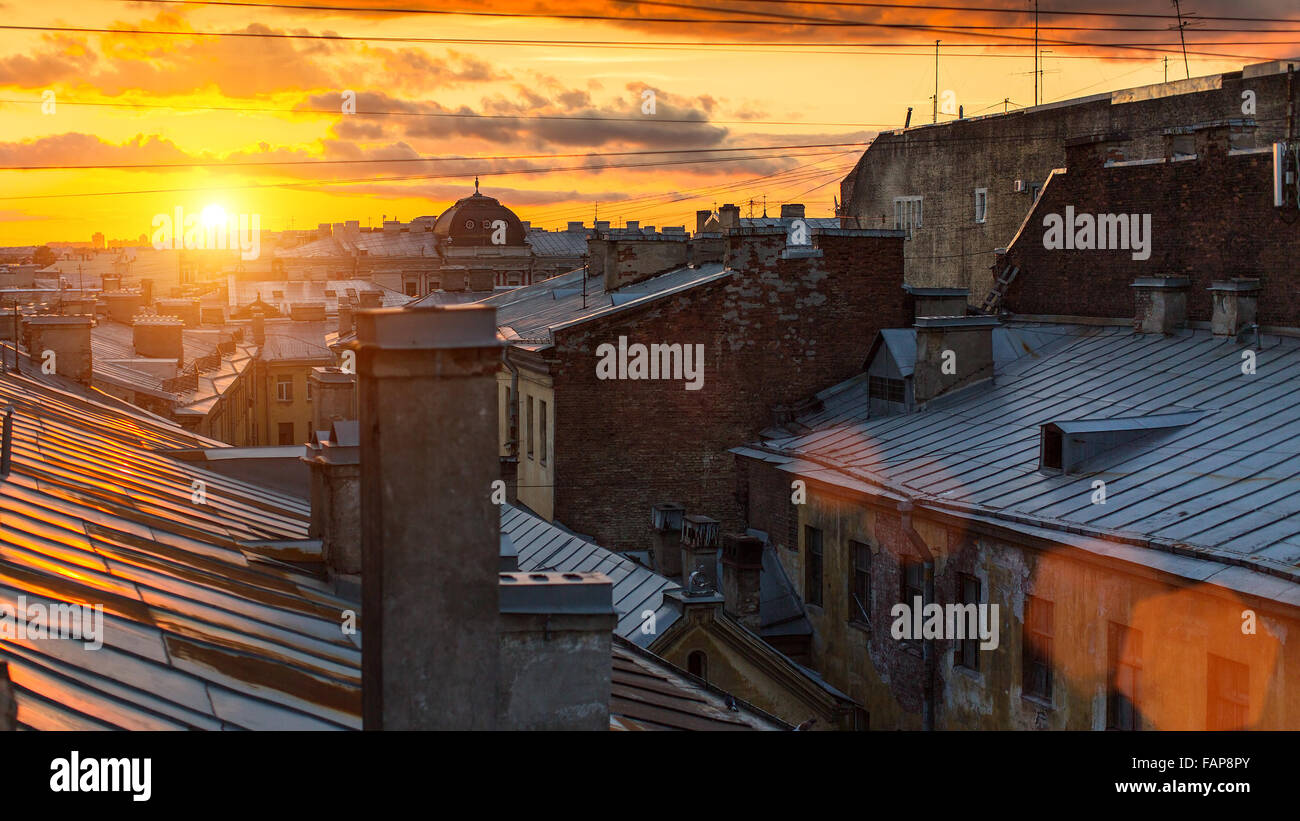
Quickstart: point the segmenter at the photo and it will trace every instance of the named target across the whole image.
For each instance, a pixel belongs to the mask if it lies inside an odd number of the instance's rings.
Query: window
[[[538,429],[539,441],[538,446],[539,460],[542,465],[546,465],[548,454],[548,422],[547,403],[542,400],[538,400]]]
[[[1139,697],[1139,682],[1142,663],[1142,633],[1127,626],[1111,622],[1108,626],[1109,686],[1107,698],[1107,730],[1140,730],[1140,723],[1137,705]]]
[[[526,441],[526,454],[529,459],[534,458],[534,427],[533,423],[534,415],[534,399],[531,395],[526,398],[525,411]]]
[[[966,605],[974,606],[976,614],[981,600],[981,584],[977,577],[966,574],[957,574],[957,600],[963,607],[959,617],[964,625],[963,638],[954,640],[954,664],[973,670],[978,670],[979,640],[978,633],[971,635],[973,625],[970,619],[965,616],[965,612],[972,609]]]
[[[306,379],[306,402],[312,402],[313,400],[314,394],[312,382],[310,378]]]
[[[987,214],[987,188],[977,188],[974,192],[974,218],[976,223],[985,223]]]
[[[895,214],[894,225],[895,230],[905,230],[910,239],[913,229],[922,227],[922,196],[910,196],[894,198],[894,205]]]
[[[805,525],[805,599],[808,604],[822,606],[823,558],[823,550],[822,533],[820,529]]]
[[[1042,429],[1042,438],[1041,465],[1043,469],[1061,470],[1063,464],[1062,453],[1062,434],[1060,430],[1051,425],[1044,425]]]
[[[286,402],[293,402],[293,378],[290,374],[289,376],[277,376],[276,381],[276,395],[277,401]]]
[[[920,598],[924,602],[924,564],[913,557],[903,556],[901,560],[900,576],[901,580],[900,591],[901,601],[910,608],[914,605],[916,599]]]
[[[869,398],[902,404],[905,402],[905,385],[903,380],[876,376],[869,376]]]
[[[1052,673],[1051,664],[1053,633],[1053,602],[1029,595],[1025,601],[1022,664],[1024,694],[1050,699],[1052,691]]]
[[[850,541],[849,546],[853,570],[850,583],[848,609],[850,622],[865,625],[870,624],[871,600],[871,550],[869,545],[855,541]]]
[[[1244,728],[1247,722],[1249,701],[1248,690],[1249,668],[1245,665],[1210,654],[1208,660],[1207,682],[1208,688],[1206,728],[1210,730],[1235,730]]]
[[[279,445],[283,446],[296,444],[295,439],[294,422],[282,422],[278,424],[278,435]]]
[[[418,283],[414,281],[409,281],[404,283],[404,291],[406,296],[410,297],[414,297],[418,295]]]
[[[690,653],[687,658],[688,673],[707,682],[707,670],[708,664],[707,655],[702,651],[697,650]]]

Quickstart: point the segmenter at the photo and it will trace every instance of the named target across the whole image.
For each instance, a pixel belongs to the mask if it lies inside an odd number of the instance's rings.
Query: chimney
[[[584,223],[581,221],[569,221],[566,228],[566,232],[582,232],[584,229]]]
[[[102,298],[106,305],[108,319],[125,324],[130,324],[135,316],[140,312],[142,305],[149,305],[144,301],[142,293],[130,291],[117,291],[102,294]]]
[[[655,276],[684,267],[688,264],[690,247],[685,235],[662,235],[650,236],[638,234],[592,241],[588,244],[591,260],[595,261],[598,255],[603,255],[603,260],[595,265],[602,271],[606,291],[613,291],[622,286],[636,283]]]
[[[359,308],[364,309],[378,308],[382,306],[382,293],[377,290],[363,290],[358,293]]]
[[[640,227],[639,220],[626,220],[624,226],[625,229],[631,231],[639,231]]]
[[[196,298],[174,298],[158,300],[157,307],[159,313],[180,318],[184,323],[186,327],[197,327],[200,323],[200,301]]]
[[[740,229],[740,211],[739,207],[733,204],[724,204],[719,211],[719,219],[723,233]]]
[[[362,663],[363,725],[366,729],[492,729],[497,725],[500,515],[489,491],[500,470],[497,452],[496,374],[501,366],[501,344],[497,337],[495,308],[479,304],[366,310],[356,314],[359,385],[364,641]]]
[[[996,318],[980,316],[961,317],[919,317],[915,319],[916,339],[916,352],[913,375],[914,401],[919,405],[950,391],[992,378],[994,374],[993,329],[1001,324]]]
[[[805,218],[805,205],[797,203],[788,203],[781,205],[780,216],[783,219]]]
[[[45,362],[52,362],[55,374],[71,379],[83,385],[91,385],[93,380],[93,364],[91,338],[94,317],[87,315],[36,315],[24,318],[24,334],[34,366],[43,369]],[[49,358],[47,352],[52,352],[53,358]]]
[[[658,573],[668,577],[680,577],[682,570],[681,534],[685,509],[683,505],[676,503],[663,503],[652,506],[652,528],[654,532],[652,539],[652,549],[654,568]]]
[[[727,534],[722,537],[722,562],[723,568],[722,589],[725,611],[744,626],[755,632],[760,629],[760,582],[762,565],[763,543],[759,538],[742,534]]]
[[[102,290],[106,292],[117,291],[121,289],[121,275],[114,273],[104,273],[101,277],[101,282]]]
[[[695,232],[700,233],[706,230],[705,226],[712,215],[711,211],[707,209],[696,210],[696,225]]]
[[[265,318],[260,310],[252,312],[251,327],[253,342],[259,347],[265,345]]]
[[[608,730],[612,671],[612,638],[617,619],[613,606],[612,582],[601,573],[511,572],[499,574],[500,611],[498,712],[497,730]]]
[[[133,325],[133,344],[136,355],[141,357],[176,360],[178,369],[184,365],[184,342],[183,338],[184,324],[179,318],[171,316],[141,315],[134,318]]]
[[[923,317],[952,316],[965,316],[969,297],[969,290],[965,288],[918,287],[904,284],[903,288],[907,294],[907,300],[913,303],[912,315],[916,318]]]
[[[338,326],[337,331],[340,336],[345,336],[350,334],[354,331],[353,307],[349,300],[339,299],[338,304]]]
[[[683,581],[684,586],[690,586],[692,575],[698,571],[701,575],[699,581],[713,591],[718,590],[717,567],[718,540],[720,524],[718,520],[705,516],[692,514],[683,516],[681,539],[680,543]]]
[[[1154,277],[1138,277],[1132,284],[1135,296],[1135,308],[1134,327],[1137,332],[1169,334],[1187,325],[1187,291],[1190,281],[1185,277],[1158,276]]]
[[[310,469],[311,511],[308,537],[321,539],[323,557],[330,575],[337,582],[355,585],[362,570],[362,558],[359,423],[354,419],[332,421],[326,431],[314,425],[303,459]]]
[[[355,395],[356,374],[346,373],[336,367],[313,367],[308,379],[311,386],[312,406],[312,431],[328,431],[334,421],[357,419]]]
[[[154,281],[150,278],[143,278],[140,282],[140,290],[142,305],[151,307],[153,299],[153,289]]]
[[[1213,281],[1208,289],[1212,293],[1213,307],[1211,325],[1213,334],[1217,336],[1236,336],[1246,327],[1256,323],[1258,299],[1261,284],[1259,278],[1246,278],[1238,277],[1227,281]]]
[[[13,731],[17,729],[17,703],[8,671],[8,666],[6,662],[0,662],[0,732],[7,731]]]

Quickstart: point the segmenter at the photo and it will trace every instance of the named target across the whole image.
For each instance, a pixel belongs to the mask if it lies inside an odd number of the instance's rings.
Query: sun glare
[[[206,206],[201,212],[200,216],[202,225],[206,228],[222,226],[227,223],[227,216],[224,209],[221,205],[213,203]]]

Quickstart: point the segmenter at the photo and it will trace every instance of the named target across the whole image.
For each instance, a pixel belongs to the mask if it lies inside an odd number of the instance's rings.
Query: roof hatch
[[[1097,455],[1157,433],[1190,425],[1205,415],[1207,411],[1192,410],[1180,412],[1081,420],[1060,420],[1040,425],[1040,469],[1061,471],[1068,474],[1078,472],[1081,465]]]

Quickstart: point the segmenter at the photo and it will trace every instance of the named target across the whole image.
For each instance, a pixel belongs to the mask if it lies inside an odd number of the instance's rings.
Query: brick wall
[[[1300,210],[1275,208],[1272,203],[1272,160],[1268,153],[1229,156],[1225,144],[1211,144],[1193,160],[1106,168],[1099,157],[1082,151],[1072,155],[1068,173],[1054,177],[1004,261],[1021,269],[1005,295],[1004,306],[1015,313],[1115,317],[1133,317],[1136,299],[1130,284],[1137,276],[1187,276],[1192,283],[1187,295],[1189,320],[1209,321],[1213,309],[1208,284],[1236,276],[1260,277],[1259,322],[1263,325],[1300,326],[1300,290],[1297,286],[1300,263]],[[1125,250],[1048,250],[1043,247],[1043,215],[1060,214],[1071,204],[1077,213],[1151,213],[1151,257],[1137,261]]]
[[[1041,185],[1051,170],[1065,164],[1065,142],[1088,134],[1125,133],[1131,140],[1128,158],[1162,156],[1165,128],[1249,116],[1242,111],[1243,91],[1255,92],[1257,143],[1262,146],[1286,134],[1287,78],[1283,72],[1245,78],[1241,71],[1101,95],[1019,111],[883,133],[877,137],[840,186],[845,210],[863,228],[893,228],[895,197],[923,196],[923,221],[905,245],[907,282],[915,285],[969,287],[973,303],[980,304],[993,283],[994,249],[1008,246],[1033,202],[1028,191],[1014,191],[1015,180]],[[985,222],[975,222],[974,189],[987,188],[987,213]]]
[[[555,341],[555,518],[617,550],[649,547],[649,508],[657,502],[683,502],[689,512],[721,518],[725,532],[743,525],[737,498],[734,460],[728,449],[748,441],[772,422],[772,406],[795,403],[860,371],[877,329],[904,325],[901,238],[831,233],[813,234],[822,257],[781,259],[785,233],[749,230],[729,237],[728,258],[737,270],[731,277],[558,332]],[[632,343],[704,344],[704,388],[688,392],[680,380],[641,381],[597,379],[597,346],[616,343],[622,334]]]

